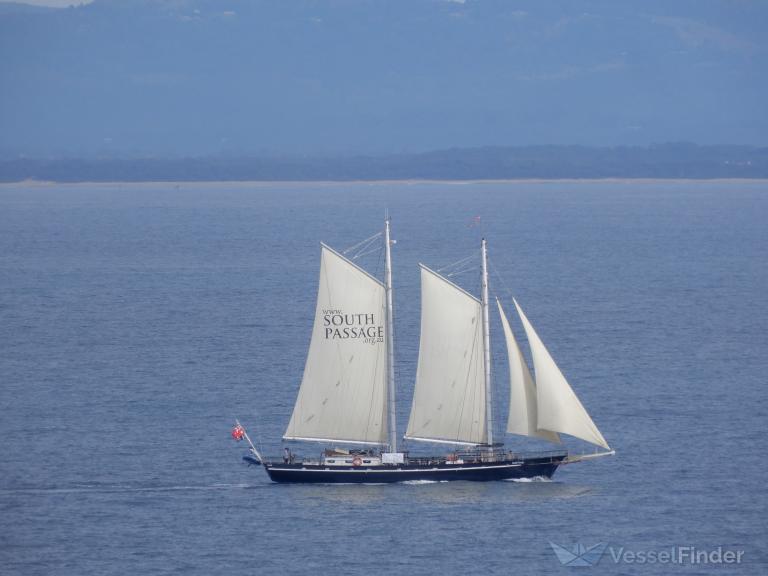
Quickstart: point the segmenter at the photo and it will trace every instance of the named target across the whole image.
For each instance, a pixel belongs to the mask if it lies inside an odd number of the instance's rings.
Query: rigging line
[[[379,252],[377,261],[376,265],[376,269],[377,275],[383,277],[384,271],[385,248],[383,242],[379,247]]]
[[[513,293],[512,291],[499,272],[494,263],[489,257],[488,262],[492,272],[508,296],[513,298]],[[495,405],[494,406],[494,416],[500,416],[499,421],[503,421],[503,412],[500,406]],[[493,358],[494,365],[496,368],[496,373],[498,373],[499,362],[497,358]],[[508,370],[512,370],[510,366],[502,361],[502,363]],[[499,299],[495,287],[492,290],[496,298]],[[504,345],[505,355],[507,352],[506,340]],[[507,376],[509,377],[509,372],[507,372]],[[507,409],[509,411],[509,405]]]
[[[358,249],[358,251],[350,259],[355,260],[364,255],[378,248],[378,243],[375,241],[378,239],[374,239],[362,247]]]
[[[502,286],[509,296],[513,296],[513,293],[496,268],[492,260],[488,257],[488,261],[492,270],[495,275],[496,279],[500,282]]]
[[[368,409],[367,420],[365,430],[365,438],[368,439],[371,437],[369,435],[372,419],[373,408],[376,401],[376,391],[374,386],[373,393],[369,396]],[[375,359],[373,372],[374,380],[376,375],[378,371],[380,356],[382,355],[378,354]]]
[[[504,352],[501,356],[497,355],[491,354],[491,360],[493,372],[496,376],[495,382],[504,381],[498,377],[502,374],[502,369],[505,370],[507,386],[509,383],[509,364],[504,362],[503,358],[508,357],[506,351],[506,341],[504,338]],[[494,400],[492,414],[492,423],[496,425],[495,431],[498,431],[498,422],[504,422],[503,431],[501,435],[502,439],[506,433],[506,420],[504,419],[505,411],[502,403],[497,401],[501,397],[497,394]],[[506,397],[507,404],[505,405],[508,413],[509,407],[508,402],[510,398]],[[494,390],[499,389],[495,385]],[[494,438],[497,436],[494,433]]]
[[[475,259],[476,255],[472,254],[468,256],[456,261],[452,263],[437,269],[436,272],[443,272],[443,271],[464,263],[469,260]]]
[[[375,251],[381,247],[378,241],[377,243],[378,238],[373,238],[363,246],[359,248],[359,249],[355,255],[350,258],[353,260],[355,260],[365,255]]]
[[[379,248],[381,247],[374,245],[376,246],[370,247],[371,246],[366,247],[366,249],[360,252],[359,252],[352,257],[351,260],[356,260],[361,257],[375,252],[381,249]]]
[[[265,454],[264,446],[261,435],[259,431],[259,428],[255,423],[252,430],[255,430],[256,443],[261,454]],[[252,410],[255,416],[256,422],[260,422],[258,412],[254,407]]]
[[[365,436],[366,440],[371,440],[369,435],[373,418],[372,417],[374,405],[375,405],[377,396],[375,385],[369,397],[367,419],[365,429]],[[376,355],[373,368],[373,377],[374,381],[379,369],[379,364],[382,355],[380,353]],[[386,416],[382,416],[382,426],[386,421]],[[381,302],[381,310],[385,307],[383,302]],[[385,294],[382,294],[382,298],[386,298]],[[386,381],[381,385],[386,386]]]
[[[381,268],[384,253],[383,246],[376,242],[382,235],[382,231],[377,233],[366,239],[347,249],[344,253],[350,252],[357,249],[357,253],[350,257],[351,260],[356,260],[366,255],[378,252],[377,272]],[[376,401],[376,396],[375,391],[369,396],[368,411],[365,428],[365,436],[368,440],[371,431],[373,407]],[[373,374],[374,378],[379,369],[380,355],[377,355],[374,364]]]
[[[336,358],[338,359],[341,375],[338,381],[338,385],[342,386],[341,391],[346,393],[347,387],[346,380],[347,370],[347,366],[345,363],[345,358],[342,353],[341,341],[336,341]],[[335,297],[331,288],[331,283],[328,273],[325,277],[326,288],[328,296],[329,307],[334,308]],[[333,435],[340,436],[339,431],[341,424],[341,420],[337,419],[330,430]]]
[[[466,402],[467,402],[467,394],[469,386],[469,382],[472,374],[474,355],[477,345],[477,329],[475,329],[473,336],[470,357],[470,361],[468,365],[464,383],[464,388],[461,400],[459,412],[459,418],[457,422],[456,433],[455,439],[459,438],[461,434],[463,416]],[[472,387],[471,393],[472,399],[470,410],[474,407],[475,403],[474,401],[475,387]],[[470,438],[474,428],[470,427]]]
[[[354,245],[347,248],[346,250],[342,251],[342,254],[346,255],[347,253],[352,251],[363,245],[373,241],[377,238],[382,235],[382,232],[377,232],[377,233],[361,241]]]
[[[460,269],[453,272],[449,274],[444,274],[444,277],[449,278],[472,271],[480,269],[479,268],[479,266],[475,265],[471,265],[471,266]]]
[[[473,268],[479,268],[478,263],[473,259],[464,262],[459,265],[458,264],[450,269],[453,270],[446,273],[451,273],[455,274],[459,270]]]

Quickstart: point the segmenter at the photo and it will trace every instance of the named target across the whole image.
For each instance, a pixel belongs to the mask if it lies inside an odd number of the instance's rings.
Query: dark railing
[[[526,459],[538,458],[551,460],[560,459],[568,454],[566,450],[560,450],[525,452],[517,452],[501,450],[481,450],[457,451],[437,456],[409,456],[406,452],[405,464],[424,466],[438,466],[460,461],[466,464],[477,463],[514,462]],[[288,464],[319,465],[324,464],[324,456],[302,458],[293,454]],[[268,457],[263,460],[268,465],[275,465],[286,464],[285,459],[281,457]],[[357,455],[350,454],[342,456],[337,455],[337,459],[349,458]]]
[[[473,463],[482,464],[480,463],[511,462],[519,461],[530,458],[557,459],[567,455],[567,452],[563,450],[553,451],[529,452],[517,452],[498,450],[474,450],[470,451],[458,451],[446,455],[421,457],[408,457],[406,461],[410,464],[422,465],[426,466],[431,465],[442,465],[454,462],[460,461],[466,464]]]

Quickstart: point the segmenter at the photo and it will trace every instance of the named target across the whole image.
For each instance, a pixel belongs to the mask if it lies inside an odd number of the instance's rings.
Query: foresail
[[[512,331],[511,327],[500,303],[497,298],[497,304],[504,332],[509,362],[510,380],[510,400],[507,427],[507,433],[542,438],[559,444],[560,439],[557,433],[538,428],[536,387],[532,378],[528,367]]]
[[[486,387],[483,360],[482,312],[480,301],[438,274],[423,266],[421,270],[421,325],[420,346],[415,389],[407,431],[405,437],[410,439],[465,444],[486,444],[485,399]]]
[[[301,386],[291,419],[285,434],[284,439],[319,440],[357,443],[386,444],[388,432],[386,414],[387,398],[385,328],[385,289],[381,282],[327,246],[322,245],[320,278],[313,331]]]
[[[514,302],[523,324],[531,349],[534,366],[537,397],[538,423],[539,428],[568,434],[605,448],[610,449],[606,441],[588,414],[516,301]]]

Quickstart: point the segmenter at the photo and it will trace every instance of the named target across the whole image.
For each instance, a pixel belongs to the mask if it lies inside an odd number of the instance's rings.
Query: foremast
[[[385,220],[385,291],[386,299],[385,328],[386,336],[385,340],[387,352],[387,384],[388,392],[387,396],[389,427],[389,451],[395,453],[397,449],[396,406],[395,390],[394,361],[393,299],[392,282],[391,246],[390,231],[390,220],[388,216]]]
[[[483,331],[483,359],[485,379],[485,395],[486,405],[485,409],[487,442],[489,446],[493,446],[493,408],[491,374],[490,345],[490,325],[489,320],[487,254],[487,247],[485,238],[483,238],[481,244],[481,299]]]

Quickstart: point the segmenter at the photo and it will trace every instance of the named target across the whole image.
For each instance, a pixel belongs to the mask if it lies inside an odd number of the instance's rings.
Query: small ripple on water
[[[229,484],[193,485],[149,486],[106,486],[102,485],[66,487],[24,488],[14,489],[0,489],[0,495],[18,495],[86,493],[124,493],[190,491],[210,491],[217,490],[250,489],[258,486],[246,483]]]

